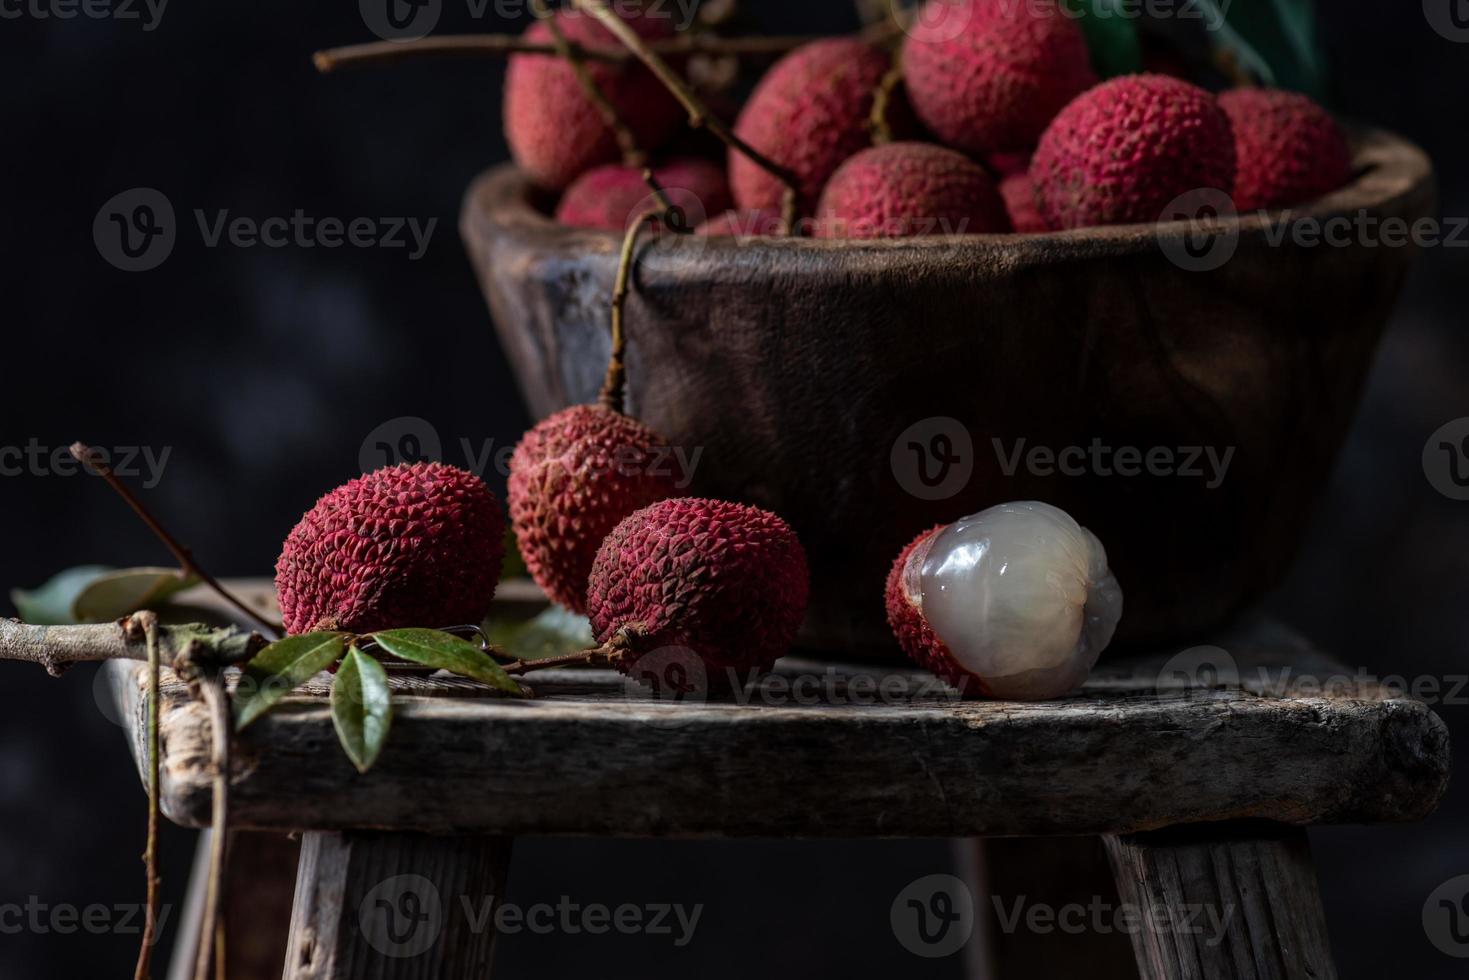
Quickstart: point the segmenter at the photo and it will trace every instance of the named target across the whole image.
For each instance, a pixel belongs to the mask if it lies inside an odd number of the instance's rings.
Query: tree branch
[[[37,663],[56,676],[73,663],[103,661],[115,659],[148,660],[148,646],[144,614],[136,614],[128,619],[106,624],[51,626],[28,625],[14,619],[0,619],[0,659]],[[172,626],[158,626],[156,630],[159,662],[171,668],[184,663],[210,661],[223,665],[244,663],[268,643],[259,633],[246,633],[232,627],[214,629],[198,624]]]

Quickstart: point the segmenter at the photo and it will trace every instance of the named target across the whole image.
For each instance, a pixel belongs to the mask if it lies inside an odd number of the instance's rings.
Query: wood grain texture
[[[1133,943],[1142,980],[1332,980],[1336,977],[1319,889],[1304,830],[1250,823],[1242,826],[1189,828],[1106,839],[1122,903],[1139,909],[1141,921],[1158,924],[1133,931]]]
[[[1039,498],[1065,508],[1103,540],[1129,599],[1120,639],[1130,644],[1175,642],[1212,627],[1278,582],[1290,563],[1350,421],[1377,341],[1414,253],[1413,248],[1272,244],[1281,216],[1242,218],[1235,256],[1214,272],[1187,271],[1170,261],[1153,224],[1044,234],[858,242],[663,237],[640,248],[627,315],[630,410],[688,453],[701,451],[692,490],[766,506],[793,523],[811,558],[813,592],[803,645],[849,656],[892,654],[880,599],[885,573],[903,545],[921,530],[1003,501]],[[619,235],[555,225],[525,181],[511,168],[484,174],[466,194],[460,225],[501,340],[532,411],[539,417],[597,396],[609,352],[608,321]],[[1434,181],[1423,152],[1391,134],[1371,131],[1357,141],[1355,182],[1295,214],[1299,218],[1417,219],[1434,213]],[[1191,477],[1123,477],[1089,464],[1081,476],[1008,464],[1015,449],[1090,447],[1095,440],[1111,450],[1169,448],[1182,468],[1188,446],[1234,452],[1222,485]],[[959,421],[972,445],[952,447],[973,470],[962,489],[940,500],[919,499],[894,475],[893,450],[911,426],[941,417]],[[1188,227],[1180,222],[1162,235],[1176,240]]]
[[[664,703],[606,671],[549,671],[533,676],[535,700],[497,698],[480,684],[451,678],[393,677],[398,696],[392,736],[375,769],[360,776],[341,753],[331,724],[324,675],[236,738],[230,814],[239,827],[267,829],[375,828],[512,835],[533,833],[644,836],[967,836],[1117,833],[1224,819],[1263,818],[1294,824],[1417,820],[1434,810],[1449,777],[1449,747],[1444,724],[1425,706],[1359,680],[1321,656],[1269,635],[1257,646],[1229,639],[1239,684],[1201,689],[1163,669],[1164,657],[1103,666],[1079,696],[1046,703],[957,702],[939,682],[919,671],[846,667],[788,659],[754,691],[706,703]],[[209,819],[209,734],[206,714],[177,683],[168,683],[161,715],[163,808],[174,821],[198,827]],[[138,666],[119,662],[106,667],[140,758],[145,682]],[[1340,679],[1323,691],[1308,683],[1325,676]]]
[[[467,980],[489,976],[494,937],[493,909],[503,899],[511,842],[493,838],[431,837],[411,834],[325,833],[307,833],[303,841],[283,980]]]

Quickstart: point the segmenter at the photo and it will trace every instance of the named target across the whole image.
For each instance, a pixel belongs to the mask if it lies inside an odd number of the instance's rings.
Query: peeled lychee
[[[781,234],[781,216],[777,211],[757,210],[728,210],[706,221],[695,229],[695,233],[702,236],[744,238],[766,236],[776,236]]]
[[[889,622],[901,646],[910,657],[969,695],[1036,701],[1063,696],[1081,685],[1112,637],[1122,613],[1122,591],[1108,567],[1106,551],[1094,535],[1058,508],[1037,501],[1001,505],[920,534],[898,557],[887,580],[886,601]]]
[[[1221,94],[1217,100],[1233,125],[1238,165],[1234,195],[1236,209],[1246,211],[1292,206],[1312,200],[1344,185],[1351,176],[1351,153],[1344,133],[1330,114],[1306,95],[1276,90],[1238,89]]]
[[[499,579],[503,554],[504,518],[498,500],[479,477],[455,467],[433,462],[396,465],[363,475],[323,496],[287,536],[276,567],[276,584],[284,625],[292,635],[325,628],[362,634],[388,628],[431,628],[480,622],[488,612]]]
[[[586,611],[587,581],[603,539],[627,516],[650,504],[678,494],[687,481],[664,439],[643,423],[601,405],[578,405],[559,412],[540,422],[525,435],[512,455],[508,483],[509,510],[518,545],[530,575],[553,600],[577,612]]]
[[[659,502],[628,517],[607,537],[597,556],[588,585],[588,611],[595,636],[603,644],[620,637],[627,646],[619,667],[637,677],[639,657],[671,648],[690,651],[699,659],[712,687],[734,680],[730,673],[766,669],[789,650],[803,618],[808,592],[808,570],[804,550],[792,529],[780,517],[758,508],[717,500],[684,498]]]
[[[930,144],[902,142],[866,149],[843,164],[829,182],[820,200],[815,228],[816,238],[870,238],[927,235],[955,235],[1005,231],[1009,227],[1004,206],[991,177],[984,169],[956,151]]]
[[[1166,206],[1187,192],[1206,189],[1233,193],[1236,173],[1234,138],[1228,118],[1212,94],[1178,79],[1157,75],[1136,75],[1114,78],[1090,90],[1068,105],[1047,128],[1033,158],[1030,171],[1039,211],[1053,229],[1158,221]]]
[[[1019,173],[1001,179],[999,190],[1007,211],[1013,231],[1019,233],[1035,233],[1048,231],[1049,227],[1037,208],[1035,199],[1034,188],[1027,174]]]
[[[650,186],[643,178],[641,169],[618,164],[610,164],[589,170],[576,179],[563,195],[556,213],[558,222],[581,227],[623,230],[640,211],[657,206],[658,202]],[[690,228],[703,222],[708,215],[716,215],[729,208],[731,202],[724,169],[713,162],[697,158],[681,158],[653,168],[654,175],[672,203],[682,209]]]
[[[877,86],[892,66],[890,56],[875,46],[853,38],[831,38],[808,43],[782,58],[763,76],[738,118],[734,132],[743,140],[794,174],[798,185],[798,213],[810,214],[829,178],[846,159],[872,143],[868,125]],[[776,177],[733,149],[728,157],[731,188],[738,208],[780,211],[785,188]],[[889,115],[899,131],[907,129],[900,120],[907,106],[898,98]]]
[[[505,80],[504,125],[506,138],[516,163],[537,185],[559,191],[592,167],[618,160],[621,148],[598,107],[590,100],[569,63],[555,55],[517,54],[510,57]],[[674,133],[684,118],[683,110],[661,83],[639,63],[612,64],[594,60],[583,61],[595,85],[613,105],[644,151],[654,152]],[[609,31],[589,15],[563,8],[554,15],[568,41],[591,50],[621,52],[625,49]],[[619,15],[646,41],[672,38],[675,24],[668,15],[621,3],[614,5]],[[546,22],[537,20],[523,35],[527,43],[550,44],[554,38]]]
[[[920,120],[946,144],[974,155],[1028,150],[1057,113],[1076,96],[1096,82],[1086,41],[1077,21],[1052,0],[928,0],[912,24],[902,58],[909,98]]]

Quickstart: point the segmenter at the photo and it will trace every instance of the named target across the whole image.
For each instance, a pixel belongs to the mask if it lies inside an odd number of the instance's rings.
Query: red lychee
[[[1168,204],[1187,192],[1209,188],[1232,194],[1236,173],[1234,139],[1229,120],[1212,94],[1185,82],[1159,74],[1116,77],[1088,91],[1065,108],[1045,131],[1032,161],[1030,176],[1035,188],[1038,210],[1053,229],[1157,221]]]
[[[1009,227],[1004,207],[991,177],[982,167],[955,151],[928,143],[891,143],[863,151],[842,165],[828,184],[820,200],[814,235],[823,238],[865,238],[968,234],[1005,231]]]
[[[1026,173],[1017,173],[1002,179],[999,185],[999,190],[1007,211],[1013,231],[1017,233],[1037,233],[1051,230],[1037,209],[1033,185]]]
[[[510,57],[505,80],[504,125],[506,138],[516,163],[538,186],[559,191],[591,167],[618,160],[621,148],[599,109],[586,94],[569,63],[555,55],[517,54]],[[644,151],[654,152],[675,132],[684,117],[681,107],[659,81],[640,64],[612,64],[587,59],[584,64],[598,88],[614,106]],[[564,8],[555,15],[568,41],[592,50],[617,52],[625,50],[615,37],[591,16]],[[661,40],[674,36],[672,17],[623,4],[615,5],[618,15],[646,40]],[[553,34],[545,21],[536,21],[523,35],[527,43],[551,44]]]
[[[1106,552],[1096,537],[1060,509],[1037,501],[1001,505],[922,533],[900,553],[887,579],[885,597],[890,626],[902,649],[916,662],[955,685],[964,695],[1033,700],[1063,696],[1080,685],[1113,635],[1122,614],[1123,594],[1108,566]]]
[[[1342,129],[1328,112],[1305,95],[1277,90],[1239,89],[1221,94],[1217,100],[1233,126],[1238,166],[1234,195],[1236,209],[1246,211],[1292,206],[1313,200],[1344,185],[1350,177],[1352,164],[1350,148]]]
[[[972,154],[1023,151],[1031,147],[1050,121],[1069,101],[1096,82],[1086,41],[1076,20],[1053,0],[928,0],[911,27],[902,58],[909,98],[920,120],[944,143]]]
[[[609,164],[589,170],[576,179],[562,196],[555,218],[565,224],[583,227],[623,230],[640,211],[657,205],[657,199],[639,169],[619,164]],[[731,205],[724,168],[708,160],[684,157],[653,168],[654,175],[672,202],[683,210],[690,228],[703,222],[707,216],[721,213]]]
[[[324,628],[362,633],[391,628],[431,628],[480,622],[488,611],[498,583],[503,555],[504,518],[498,500],[479,477],[458,468],[434,462],[396,465],[361,476],[323,496],[287,536],[276,567],[276,584],[284,625],[293,634]]]
[[[696,234],[705,236],[745,238],[767,236],[776,236],[781,234],[781,215],[775,211],[748,210],[730,210],[711,218],[695,229]]]
[[[509,511],[520,551],[533,578],[553,600],[577,612],[585,612],[588,576],[603,540],[626,516],[657,501],[677,495],[687,481],[664,439],[649,427],[621,413],[598,405],[577,405],[550,416],[528,432],[512,454],[508,484]]]
[[[669,647],[690,651],[701,661],[711,686],[724,686],[732,672],[766,669],[789,650],[803,618],[808,592],[808,570],[804,550],[792,529],[780,517],[758,508],[717,500],[686,498],[658,502],[626,518],[606,539],[597,556],[588,584],[588,611],[596,639],[604,644],[621,636],[628,645],[620,669],[638,676],[637,658]]]
[[[872,143],[868,126],[877,87],[892,65],[889,55],[867,43],[849,37],[814,41],[787,54],[763,76],[737,120],[735,131],[744,141],[793,173],[797,180],[799,214],[811,213],[827,180],[847,158]],[[785,187],[772,175],[733,149],[728,157],[731,187],[737,207],[780,212]],[[897,135],[906,135],[908,127],[903,122],[906,105],[898,95],[888,115]]]

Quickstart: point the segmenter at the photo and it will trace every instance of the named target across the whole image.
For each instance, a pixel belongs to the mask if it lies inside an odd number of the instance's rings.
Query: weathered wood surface
[[[394,676],[400,696],[391,737],[374,771],[359,776],[337,746],[321,676],[238,737],[233,755],[231,818],[240,827],[267,829],[382,828],[511,835],[535,833],[646,836],[959,836],[1124,833],[1206,821],[1258,818],[1296,824],[1417,820],[1431,812],[1445,789],[1450,764],[1446,728],[1428,707],[1380,688],[1277,635],[1252,644],[1230,639],[1231,665],[1219,687],[1191,688],[1190,677],[1163,670],[1165,657],[1104,666],[1079,696],[1047,703],[959,702],[927,673],[836,666],[790,659],[754,692],[709,703],[664,703],[607,671],[548,671],[531,677],[537,699],[496,698],[477,683],[451,678]],[[162,789],[164,811],[177,822],[202,827],[210,816],[209,737],[207,714],[174,682],[164,688]],[[118,662],[107,665],[122,717],[133,719],[134,753],[142,756],[145,683],[139,666]]]
[[[1249,824],[1220,827],[1187,828],[1106,839],[1122,903],[1137,908],[1142,925],[1131,936],[1142,980],[1332,980],[1336,977],[1317,880],[1303,829]]]
[[[510,840],[484,837],[433,837],[403,833],[314,833],[303,838],[283,979],[288,980],[464,980],[489,976],[494,938],[494,909],[503,898],[510,853]]]
[[[807,550],[813,574],[805,643],[813,649],[883,655],[892,651],[879,597],[893,557],[921,530],[1006,500],[1040,499],[1065,508],[1103,540],[1129,600],[1119,637],[1151,646],[1180,640],[1213,627],[1276,584],[1289,568],[1355,410],[1373,353],[1416,248],[1381,246],[1357,234],[1341,247],[1297,243],[1274,214],[1239,218],[1234,253],[1208,272],[1183,267],[1172,258],[1190,226],[1142,224],[1033,235],[981,235],[874,241],[662,237],[641,248],[627,311],[630,408],[688,455],[700,451],[691,489],[765,506],[791,521]],[[596,398],[608,356],[608,313],[620,234],[555,225],[521,175],[504,166],[483,175],[466,193],[460,226],[502,343],[536,416]],[[1421,149],[1386,132],[1367,132],[1357,141],[1354,182],[1290,215],[1295,222],[1415,220],[1434,214],[1433,170]],[[1119,476],[1110,463],[1056,466],[1008,461],[1033,448],[1058,455],[1095,444],[1113,452],[1173,452],[1178,476]],[[1223,481],[1213,484],[1186,447],[1231,455]],[[934,481],[953,477],[931,493],[919,481],[920,464]]]

